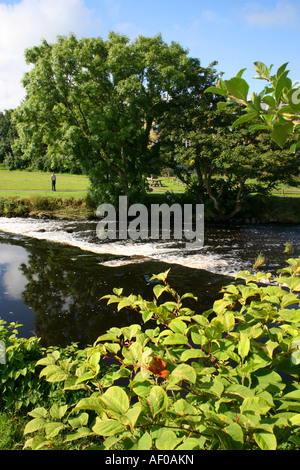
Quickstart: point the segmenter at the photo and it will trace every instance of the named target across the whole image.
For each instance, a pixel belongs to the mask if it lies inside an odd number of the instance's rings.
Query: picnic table
[[[150,184],[151,186],[155,187],[159,187],[161,186],[162,188],[162,181],[159,179],[151,178],[147,178],[147,180]]]

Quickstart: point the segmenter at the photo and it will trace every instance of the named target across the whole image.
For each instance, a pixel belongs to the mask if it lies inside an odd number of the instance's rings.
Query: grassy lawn
[[[36,196],[43,197],[66,197],[70,198],[83,196],[86,192],[88,190],[89,182],[88,178],[80,175],[57,175],[56,188],[56,192],[51,192],[51,183],[50,179],[51,173],[16,171],[12,171],[0,170],[0,197],[26,197],[31,198]]]
[[[58,174],[56,184],[56,192],[51,192],[51,183],[50,179],[51,173],[19,171],[8,171],[0,168],[0,197],[25,197],[29,198],[40,197],[62,198],[83,197],[88,190],[89,182],[87,177],[79,175]],[[163,186],[152,188],[154,193],[165,193],[166,191],[183,192],[185,188],[183,184],[177,179],[170,177],[160,177]]]
[[[21,198],[22,197],[32,198],[36,197],[65,198],[84,197],[89,188],[89,179],[81,175],[57,174],[56,192],[51,192],[51,183],[50,179],[51,173],[20,171],[9,171],[5,169],[0,164],[0,198],[15,197]],[[161,181],[162,186],[156,187],[151,186],[151,193],[157,193],[162,194],[168,191],[176,193],[184,192],[185,186],[181,181],[174,177],[164,177],[157,178]],[[285,185],[279,185],[277,190],[271,194],[281,197],[300,197],[300,188],[292,188]]]

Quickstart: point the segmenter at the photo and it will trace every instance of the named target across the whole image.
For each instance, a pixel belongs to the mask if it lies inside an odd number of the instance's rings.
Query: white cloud
[[[265,27],[270,26],[288,26],[292,27],[297,24],[298,14],[298,8],[294,5],[284,0],[282,0],[277,2],[275,7],[271,10],[266,9],[262,10],[261,6],[257,4],[248,4],[248,12],[245,17],[248,24],[257,26],[261,26]]]
[[[0,254],[1,264],[6,266],[6,270],[2,278],[2,285],[4,289],[5,296],[11,300],[20,300],[23,292],[28,281],[27,280],[20,270],[20,264],[28,262],[28,256],[26,251],[24,248],[16,246],[10,246],[4,245],[0,247]]]
[[[221,17],[216,11],[209,9],[207,9],[203,11],[201,16],[202,16],[203,19],[208,22],[219,23],[227,22],[228,21],[225,17]]]
[[[25,63],[24,56],[24,49],[30,47],[40,44],[41,40],[45,39],[50,42],[55,42],[57,35],[68,35],[72,32],[78,36],[82,36],[86,33],[91,22],[91,12],[86,7],[83,0],[21,0],[21,2],[8,5],[0,1],[0,110],[17,107],[24,96],[24,90],[20,84],[23,74],[28,68]]]

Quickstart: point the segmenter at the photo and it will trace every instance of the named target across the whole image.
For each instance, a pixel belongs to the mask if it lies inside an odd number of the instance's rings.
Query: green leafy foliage
[[[1,391],[0,410],[6,409],[17,410],[21,410],[26,409],[31,406],[35,406],[44,395],[45,387],[39,381],[38,376],[35,372],[35,365],[37,360],[41,357],[42,349],[37,338],[30,338],[29,340],[17,338],[18,329],[21,325],[13,323],[6,327],[6,321],[0,320],[0,340],[5,348],[5,356],[0,366],[0,385]]]
[[[84,391],[85,397],[70,403],[52,405],[49,410],[44,407],[30,411],[31,419],[25,429],[26,440],[25,448],[40,449],[54,447],[58,437],[67,443],[89,439],[98,449],[157,450],[182,450],[221,449],[230,450],[253,449],[272,450],[280,447],[283,442],[297,443],[299,438],[300,392],[299,382],[300,320],[300,259],[289,259],[287,267],[281,270],[275,278],[269,273],[257,273],[241,272],[236,281],[222,289],[222,298],[214,302],[212,309],[198,316],[190,307],[191,302],[199,301],[191,294],[178,295],[167,282],[168,271],[154,276],[154,299],[150,301],[138,296],[123,296],[123,289],[114,289],[114,293],[103,298],[109,303],[114,303],[121,315],[123,308],[138,310],[145,323],[143,328],[137,324],[121,328],[113,328],[97,339],[94,345],[76,355],[76,360],[61,358],[58,351],[49,354],[37,363],[43,367],[39,375],[47,381],[61,383],[65,391]],[[103,367],[108,360],[109,366]]]
[[[254,124],[251,129],[270,131],[272,140],[281,148],[285,146],[291,134],[293,134],[295,141],[291,148],[294,153],[300,143],[299,138],[300,126],[299,122],[300,102],[300,92],[299,83],[293,84],[291,80],[288,76],[289,72],[287,69],[288,63],[283,64],[277,71],[275,75],[271,75],[272,66],[268,68],[266,65],[258,61],[254,63],[257,74],[255,78],[268,81],[267,85],[259,94],[253,93],[250,99],[248,99],[249,86],[242,76],[245,69],[239,72],[238,75],[230,80],[222,80],[220,76],[216,86],[208,88],[204,93],[212,93],[227,98],[227,104],[237,103],[245,108],[246,114],[236,120],[232,127],[234,127],[257,118],[261,118],[262,124]]]

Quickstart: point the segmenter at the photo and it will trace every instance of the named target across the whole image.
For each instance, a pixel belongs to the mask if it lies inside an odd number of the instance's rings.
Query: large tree
[[[265,131],[258,132],[243,126],[232,129],[233,124],[242,111],[239,106],[224,109],[220,113],[217,108],[218,103],[212,104],[209,110],[206,103],[200,104],[208,95],[204,95],[197,106],[186,107],[186,111],[180,115],[173,114],[173,120],[167,119],[161,119],[162,148],[168,160],[169,165],[186,184],[189,192],[200,202],[204,202],[219,219],[224,220],[229,219],[237,215],[243,207],[246,197],[252,192],[266,193],[275,187],[279,183],[296,184],[299,175],[300,153],[293,154],[289,149],[279,150],[276,144],[269,139]]]
[[[0,160],[1,164],[4,160],[8,165],[13,161],[13,153],[12,148],[14,140],[16,136],[16,131],[15,126],[11,123],[11,118],[13,110],[5,110],[4,112],[0,112]]]
[[[15,114],[19,135],[18,143],[25,155],[36,155],[46,153],[46,158],[52,159],[54,164],[57,158],[64,158],[65,165],[79,163],[84,171],[90,176],[92,188],[101,202],[115,202],[119,194],[125,194],[133,200],[138,197],[140,201],[146,190],[146,177],[158,163],[158,146],[151,144],[151,130],[161,114],[167,113],[171,103],[178,105],[178,112],[185,104],[184,96],[200,96],[216,79],[215,72],[212,67],[202,68],[198,59],[189,58],[187,51],[176,43],[166,44],[160,35],[152,38],[139,37],[131,43],[126,36],[111,33],[106,42],[100,38],[78,39],[73,35],[58,38],[54,45],[44,41],[38,46],[25,51],[26,62],[33,65],[31,71],[25,74],[23,82],[27,95],[25,102],[16,110]]]

